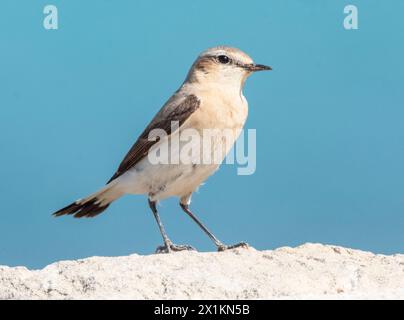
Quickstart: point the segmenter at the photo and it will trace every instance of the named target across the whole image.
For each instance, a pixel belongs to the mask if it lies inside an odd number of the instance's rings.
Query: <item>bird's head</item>
[[[254,72],[268,70],[272,70],[272,68],[268,66],[259,64],[255,64],[253,60],[244,52],[236,48],[221,46],[208,49],[200,54],[192,66],[187,77],[187,81],[192,82],[198,82],[202,84],[208,84],[228,86],[233,86],[241,89],[247,77]]]

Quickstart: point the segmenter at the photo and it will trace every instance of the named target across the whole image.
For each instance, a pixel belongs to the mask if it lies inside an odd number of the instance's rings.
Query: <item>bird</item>
[[[157,203],[169,197],[177,197],[181,208],[209,237],[220,251],[241,247],[249,247],[244,241],[233,245],[225,245],[204,225],[190,209],[191,197],[203,182],[217,170],[241,132],[248,115],[248,103],[243,94],[243,89],[246,79],[252,74],[259,71],[272,70],[270,66],[255,63],[251,57],[239,49],[227,46],[218,46],[202,51],[194,62],[181,86],[162,107],[140,135],[120,164],[117,170],[104,186],[96,192],[69,205],[53,213],[54,216],[72,215],[76,218],[97,216],[109,207],[112,202],[127,194],[142,194],[147,196],[148,203],[156,221],[163,240],[163,245],[157,247],[156,253],[171,253],[186,250],[196,250],[191,245],[176,245],[171,241],[166,232],[157,209]],[[210,146],[192,143],[194,152],[187,161],[179,161],[155,162],[150,155],[171,155],[173,150],[180,152],[187,146],[180,136],[188,131],[202,135],[208,130],[212,130]],[[220,132],[227,129],[233,133],[228,140],[224,139]],[[201,161],[201,157],[208,159],[217,155],[216,161]],[[155,135],[156,131],[166,133],[166,136]]]

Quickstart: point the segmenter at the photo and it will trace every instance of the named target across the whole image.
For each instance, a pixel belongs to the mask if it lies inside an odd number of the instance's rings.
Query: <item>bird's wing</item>
[[[192,94],[188,95],[184,95],[177,91],[162,108],[153,119],[136,141],[121,163],[118,169],[108,182],[109,183],[123,174],[134,166],[148,154],[148,152],[153,145],[158,142],[158,138],[151,142],[148,138],[151,130],[155,129],[163,129],[169,136],[171,133],[171,121],[178,121],[179,127],[200,107],[200,101],[197,96]]]

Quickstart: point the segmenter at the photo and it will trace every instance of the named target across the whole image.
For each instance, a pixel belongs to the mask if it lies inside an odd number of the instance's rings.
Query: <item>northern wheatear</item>
[[[271,67],[255,63],[248,55],[236,48],[222,46],[209,49],[201,53],[192,66],[183,84],[165,104],[142,133],[123,160],[118,169],[105,186],[97,192],[83,199],[78,200],[66,207],[54,213],[55,216],[72,215],[77,218],[86,217],[93,217],[101,213],[114,201],[126,194],[146,194],[151,208],[163,238],[164,245],[157,248],[157,252],[168,252],[194,249],[187,245],[176,245],[171,242],[165,231],[156,208],[156,202],[172,196],[179,196],[181,209],[188,214],[213,241],[219,251],[246,245],[242,243],[230,246],[225,245],[208,230],[189,209],[192,193],[216,170],[231,148],[243,128],[248,112],[248,104],[242,92],[246,78],[254,72],[271,69]],[[189,129],[202,135],[206,129],[215,129],[210,146],[197,146],[191,161],[183,162],[154,163],[150,159],[150,153],[175,148],[180,153],[186,146],[184,139],[173,139]],[[210,156],[216,152],[220,161],[209,163],[198,161],[200,157]],[[221,130],[229,129],[234,133],[224,145]],[[157,129],[167,132],[166,138],[157,137],[151,133]],[[171,124],[177,123],[176,127]]]

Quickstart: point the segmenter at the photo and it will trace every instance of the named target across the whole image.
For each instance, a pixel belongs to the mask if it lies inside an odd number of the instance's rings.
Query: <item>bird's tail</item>
[[[57,217],[64,215],[74,215],[75,218],[89,217],[93,217],[101,213],[108,208],[111,203],[123,195],[123,193],[116,189],[116,185],[113,181],[100,190],[83,199],[80,199],[52,214]]]

